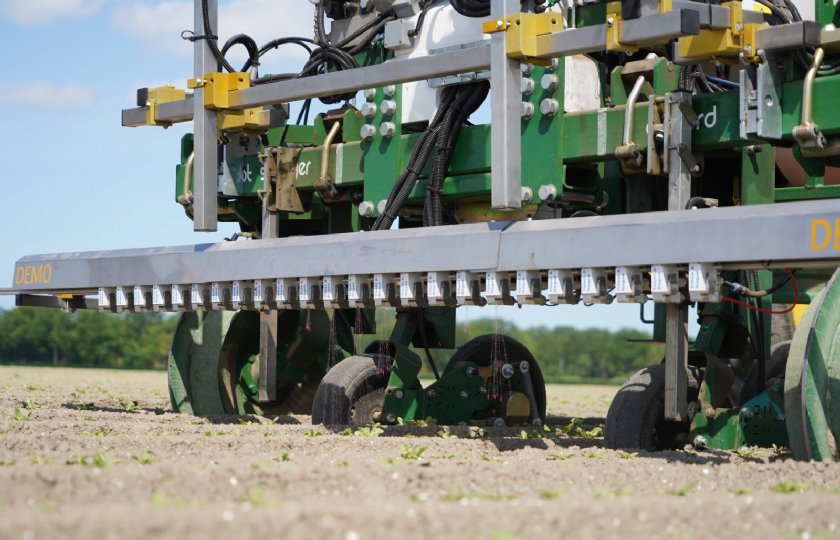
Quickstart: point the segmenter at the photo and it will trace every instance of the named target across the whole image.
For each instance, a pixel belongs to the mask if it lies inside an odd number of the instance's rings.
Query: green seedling
[[[274,460],[280,462],[289,462],[291,459],[291,455],[287,452],[283,452],[283,453],[276,457],[272,458]]]
[[[747,495],[751,493],[751,489],[744,487],[735,487],[729,489],[729,492],[733,494],[733,495],[740,496]]]
[[[142,452],[144,453],[132,455],[133,460],[142,465],[148,465],[158,462],[152,455],[147,452]]]
[[[445,501],[454,502],[458,502],[474,500],[489,501],[508,501],[515,500],[517,496],[510,494],[500,494],[481,492],[454,492],[442,496],[441,499]]]
[[[181,508],[188,506],[188,503],[186,499],[181,497],[170,499],[162,489],[156,489],[152,496],[152,503],[154,507],[160,509],[168,507]]]
[[[599,486],[595,488],[596,493],[603,499],[613,499],[631,495],[637,491],[631,486],[627,486],[614,489]]]
[[[483,455],[479,458],[483,461],[492,462],[502,462],[502,459],[497,457],[493,457],[485,455]]]
[[[450,432],[448,428],[443,428],[439,430],[438,429],[437,434],[438,436],[445,439],[453,438],[457,438],[457,435],[454,434]]]
[[[344,436],[352,436],[353,434],[353,429],[348,427],[340,432],[339,435]]]
[[[23,404],[25,409],[31,411],[36,409],[37,408],[37,404],[33,401],[30,399],[26,399]]]
[[[426,447],[418,446],[414,446],[403,444],[401,447],[401,458],[408,460],[417,460],[421,459],[422,455],[426,451]]]
[[[112,465],[116,462],[109,460],[103,453],[99,453],[94,456],[88,456],[78,455],[65,461],[65,463],[69,465],[82,465],[87,467],[91,467],[103,469]]]
[[[125,412],[132,412],[136,410],[138,406],[138,402],[121,398],[119,398],[118,403],[121,409]]]
[[[607,451],[603,449],[599,449],[601,450],[596,450],[591,452],[587,454],[587,457],[591,459],[599,459],[603,457],[607,454]]]
[[[12,417],[13,421],[19,422],[32,420],[29,417],[23,413],[20,408],[16,407],[14,413]]]
[[[628,452],[620,450],[617,450],[616,452],[619,458],[624,459],[632,459],[638,457],[638,453],[636,452]]]
[[[105,436],[109,434],[110,430],[104,426],[99,426],[99,428],[93,431],[84,431],[83,433],[84,435],[95,436]]]
[[[265,495],[260,487],[252,487],[249,491],[247,499],[245,500],[245,504],[249,504],[253,507],[257,508],[271,506],[275,504],[275,501],[271,498]]]
[[[304,436],[305,435],[309,437],[316,437],[324,435],[321,432],[311,428],[304,432]]]
[[[51,459],[47,459],[40,456],[36,456],[32,458],[31,462],[34,466],[35,465],[54,464],[54,460]]]
[[[551,500],[558,499],[564,497],[566,493],[565,489],[561,488],[557,488],[552,490],[544,490],[540,491],[540,497],[544,499]]]
[[[550,460],[564,461],[570,459],[576,455],[573,453],[552,453],[547,455],[547,459]]]
[[[772,491],[776,493],[787,494],[803,492],[809,485],[806,483],[799,483],[791,481],[786,481],[778,484],[774,485],[769,488]]]
[[[575,432],[575,430],[583,426],[583,420],[578,418],[574,418],[565,426],[561,430],[564,434],[569,435]]]
[[[15,460],[10,460],[0,459],[0,467],[6,467],[11,466],[15,464]]]
[[[787,453],[788,451],[787,447],[776,445],[776,443],[772,444],[772,451],[775,456],[781,456]]]
[[[371,426],[366,426],[358,428],[353,434],[357,436],[370,437],[377,437],[385,432],[377,422]]]
[[[577,436],[587,440],[596,439],[594,438],[602,437],[604,433],[602,427],[598,426],[590,430],[584,430],[583,428],[579,427],[576,428],[575,432]]]
[[[688,485],[676,488],[670,488],[666,489],[663,493],[667,495],[675,496],[680,497],[685,497],[694,490],[695,486],[693,483]]]
[[[736,454],[743,459],[748,459],[755,458],[759,455],[759,451],[754,448],[743,447],[737,450],[736,449]]]

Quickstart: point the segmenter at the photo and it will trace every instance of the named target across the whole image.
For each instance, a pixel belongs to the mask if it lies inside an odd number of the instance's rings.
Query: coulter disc
[[[800,321],[793,338],[787,364],[785,379],[785,416],[792,453],[796,459],[825,461],[840,460],[840,452],[837,441],[840,436],[840,268],[833,275],[822,293],[813,301]]]

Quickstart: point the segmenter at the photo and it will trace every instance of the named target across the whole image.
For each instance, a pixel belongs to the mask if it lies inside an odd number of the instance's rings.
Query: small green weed
[[[632,459],[638,457],[638,453],[636,452],[628,452],[620,450],[617,450],[616,452],[619,458],[624,459]]]
[[[84,435],[95,436],[105,436],[109,434],[110,430],[104,426],[98,426],[100,427],[93,431],[84,431],[83,433]]]
[[[25,409],[30,411],[34,410],[38,407],[36,403],[32,400],[30,399],[26,399],[23,404]]]
[[[465,492],[457,491],[442,496],[440,500],[451,502],[476,501],[508,501],[515,500],[517,496],[510,494],[502,494],[482,492]]]
[[[401,447],[401,458],[408,460],[417,460],[421,459],[422,455],[426,451],[426,447],[418,446],[414,446],[403,444]]]
[[[742,487],[736,487],[728,489],[730,490],[728,491],[734,495],[739,496],[747,495],[751,493],[751,489],[750,488]]]
[[[11,466],[15,464],[15,460],[10,460],[0,459],[0,467],[7,467]]]
[[[12,420],[18,422],[26,421],[30,421],[31,419],[26,415],[22,412],[20,408],[16,407],[14,413],[12,417]]]
[[[445,427],[437,431],[437,435],[442,438],[446,439],[453,438],[457,438],[457,435],[453,434],[448,428]]]
[[[576,455],[573,453],[549,453],[546,459],[549,460],[564,461],[572,458]]]
[[[578,418],[574,418],[565,426],[561,428],[562,433],[569,435],[573,433],[579,428],[583,426],[583,420]]]
[[[587,440],[596,439],[594,438],[602,437],[604,433],[602,427],[597,426],[590,430],[584,430],[583,428],[579,427],[576,428],[575,432],[577,436]]]
[[[743,459],[751,459],[755,458],[760,455],[758,449],[754,448],[742,447],[735,451],[736,454]]]
[[[321,436],[324,434],[323,433],[312,428],[310,428],[304,432],[304,436],[305,435],[309,437],[316,437]]]
[[[790,481],[785,481],[772,486],[769,489],[774,492],[784,494],[798,493],[804,491],[808,487],[808,483],[801,483]]]
[[[250,504],[253,507],[258,508],[271,506],[275,504],[275,501],[271,498],[265,495],[260,487],[252,487],[249,491],[248,495],[245,501],[246,504]]]
[[[685,497],[694,490],[696,486],[694,484],[690,484],[685,486],[674,488],[669,488],[664,490],[663,493],[667,495],[681,497]]]
[[[558,488],[551,490],[544,490],[540,491],[540,497],[549,500],[553,500],[561,498],[566,495],[566,490],[562,488]]]
[[[291,461],[291,457],[289,453],[287,452],[283,452],[283,453],[276,457],[272,458],[274,461],[281,462],[287,462]]]
[[[377,423],[375,424],[358,428],[354,433],[355,436],[370,437],[377,437],[386,431]]]
[[[99,453],[94,456],[90,456],[78,455],[65,461],[66,465],[82,465],[87,467],[91,467],[103,469],[117,463],[107,458],[103,453]]]
[[[600,498],[607,499],[613,499],[632,495],[636,493],[636,489],[631,486],[627,486],[614,489],[599,486],[594,489]]]
[[[144,452],[140,454],[136,454],[132,456],[133,460],[142,465],[148,465],[158,462],[150,453],[144,451]]]

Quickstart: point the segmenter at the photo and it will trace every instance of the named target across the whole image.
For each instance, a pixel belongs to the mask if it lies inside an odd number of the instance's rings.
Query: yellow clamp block
[[[622,44],[620,40],[621,38],[621,30],[623,22],[622,15],[622,4],[619,0],[607,3],[606,16],[606,22],[607,26],[606,37],[606,43],[605,47],[607,51],[616,52],[635,52],[639,49],[629,44]]]
[[[264,109],[257,107],[239,111],[218,111],[218,127],[219,131],[263,130],[266,126],[263,117],[265,112]]]
[[[200,88],[204,88],[204,102],[205,108],[212,109],[225,109],[229,108],[229,93],[233,91],[245,89],[250,87],[250,79],[248,74],[243,72],[225,73],[214,72],[206,74],[201,79],[190,79],[187,86],[192,89]]]
[[[146,125],[155,126],[162,126],[167,127],[171,125],[171,122],[158,122],[156,119],[156,109],[157,105],[164,103],[184,100],[186,96],[185,90],[179,89],[171,85],[167,85],[159,87],[147,89]]]
[[[483,32],[491,34],[501,32],[507,32],[506,39],[506,49],[508,57],[544,66],[551,65],[551,59],[541,52],[538,43],[538,37],[561,31],[563,27],[562,15],[548,11],[540,14],[522,13],[510,15],[502,19],[487,21],[482,26]]]
[[[756,30],[762,25],[744,23],[742,1],[730,1],[720,4],[730,10],[730,29],[707,29],[701,30],[699,35],[679,38],[678,45],[680,57],[690,60],[703,60],[710,59],[723,60],[737,57],[743,52],[746,59],[755,61],[757,52],[754,47]]]

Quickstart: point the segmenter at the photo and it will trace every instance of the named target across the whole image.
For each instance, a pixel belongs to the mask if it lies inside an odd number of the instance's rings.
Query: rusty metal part
[[[264,164],[267,206],[270,211],[279,211],[301,213],[305,210],[296,187],[296,172],[298,160],[302,149],[290,147],[270,147],[259,157]]]

